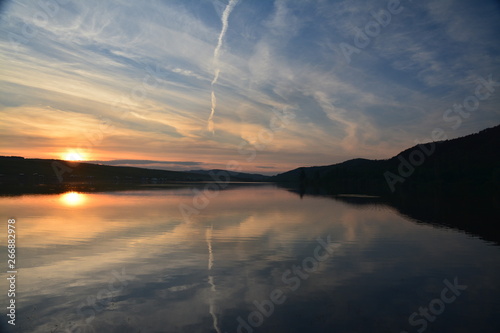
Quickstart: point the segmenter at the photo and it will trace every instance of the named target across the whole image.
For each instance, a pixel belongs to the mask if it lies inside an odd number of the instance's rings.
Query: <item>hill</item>
[[[305,191],[320,191],[332,194],[348,193],[395,197],[416,196],[462,196],[499,197],[500,181],[500,125],[482,131],[478,133],[455,139],[417,145],[406,150],[387,160],[354,159],[342,163],[326,166],[299,168],[271,177],[271,181],[295,184]]]
[[[188,171],[191,173],[198,174],[207,174],[214,173],[227,172],[230,176],[233,179],[241,181],[254,182],[264,182],[269,181],[270,177],[271,176],[260,175],[262,174],[247,173],[231,171],[224,170],[218,169],[215,169],[211,170],[192,170]]]
[[[217,181],[214,175],[222,175],[224,170],[214,170],[195,172],[187,172],[160,170],[132,167],[112,166],[81,162],[72,162],[50,159],[31,159],[15,156],[0,156],[0,182],[2,193],[16,193],[43,191],[48,188],[52,190],[64,190],[70,188],[84,189],[118,187],[132,187],[139,184],[173,184],[183,182],[194,182]],[[228,177],[223,177],[224,181],[242,182],[255,181],[259,175],[231,173]]]

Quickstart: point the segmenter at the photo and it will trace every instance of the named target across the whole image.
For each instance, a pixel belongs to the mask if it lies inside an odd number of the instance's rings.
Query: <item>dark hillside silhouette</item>
[[[271,181],[295,184],[305,191],[338,194],[342,193],[375,195],[396,198],[401,198],[419,196],[480,197],[499,198],[500,188],[500,125],[482,131],[478,133],[455,139],[428,143],[412,147],[387,160],[354,159],[342,163],[326,166],[298,168],[272,177]]]
[[[113,166],[81,162],[72,162],[48,159],[27,159],[16,156],[0,156],[0,193],[8,194],[41,193],[61,192],[69,189],[92,190],[107,190],[129,188],[133,188],[139,185],[155,185],[168,184],[172,185],[180,183],[221,181],[226,182],[244,182],[263,181],[269,177],[266,176],[233,172],[227,172],[223,170],[204,170],[187,172],[160,170],[132,167]]]

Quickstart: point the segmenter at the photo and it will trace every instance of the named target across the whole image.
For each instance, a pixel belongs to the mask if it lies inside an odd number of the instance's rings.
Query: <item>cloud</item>
[[[238,160],[249,170],[258,170],[257,165],[269,165],[284,169],[304,163],[327,164],[355,157],[385,158],[413,144],[414,139],[426,137],[436,127],[448,129],[442,119],[443,111],[468,96],[479,78],[491,75],[500,81],[498,31],[500,27],[500,9],[494,0],[486,0],[479,5],[463,1],[402,2],[404,10],[395,16],[348,65],[338,49],[340,42],[353,43],[355,28],[362,28],[372,19],[370,11],[387,7],[387,1],[345,1],[289,2],[280,0],[265,2],[223,1],[188,2],[176,0],[143,4],[91,0],[84,2],[66,2],[46,22],[35,17],[42,10],[36,3],[10,2],[4,7],[0,24],[0,61],[4,64],[0,81],[0,109],[3,133],[2,152],[33,157],[59,157],[61,150],[89,143],[86,134],[101,136],[99,126],[104,120],[113,125],[114,132],[103,134],[100,143],[91,145],[91,159],[132,159],[156,161],[194,161],[223,167],[228,160]],[[255,143],[260,133],[269,129],[274,109],[292,109],[297,116],[259,152],[256,160],[250,163],[239,152],[239,145]],[[500,95],[495,93],[457,130],[448,133],[454,137],[498,124]],[[207,132],[207,100],[212,101],[211,120],[217,110],[217,136]],[[19,45],[12,47],[11,36],[16,36]]]
[[[88,161],[89,163],[93,163],[111,165],[130,165],[139,164],[137,165],[152,164],[159,165],[163,164],[168,165],[191,166],[199,166],[204,164],[202,162],[180,161],[166,161],[144,160],[137,160],[116,160],[102,161],[96,160]]]

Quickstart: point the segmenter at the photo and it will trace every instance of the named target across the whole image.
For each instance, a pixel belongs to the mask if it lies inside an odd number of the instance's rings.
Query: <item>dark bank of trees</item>
[[[362,194],[380,196],[397,200],[402,200],[418,197],[430,197],[481,198],[498,199],[500,192],[500,125],[465,137],[445,141],[433,142],[412,147],[387,160],[378,160],[356,159],[333,165],[316,167],[303,167],[280,174],[271,178],[275,182],[294,184],[305,192],[332,194]]]
[[[68,190],[80,190],[84,191],[126,189],[133,188],[138,185],[151,184],[169,184],[179,182],[210,181],[209,175],[163,170],[158,170],[130,167],[111,166],[80,162],[71,162],[59,160],[41,159],[27,159],[20,157],[10,157],[0,156],[0,194],[11,195],[30,193],[56,193]]]
[[[148,169],[144,168],[120,166],[113,166],[82,162],[75,162],[47,159],[31,159],[15,156],[0,156],[0,194],[12,195],[30,193],[45,193],[62,192],[68,190],[86,190],[84,191],[131,189],[136,188],[140,185],[158,185],[165,184],[177,186],[181,183],[204,182],[218,182],[221,174],[223,174],[225,182],[243,182],[266,181],[268,177],[260,175],[234,172],[222,170],[197,170],[188,172]]]

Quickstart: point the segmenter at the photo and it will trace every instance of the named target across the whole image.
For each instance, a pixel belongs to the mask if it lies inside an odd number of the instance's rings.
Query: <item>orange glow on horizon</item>
[[[68,151],[64,153],[63,153],[61,157],[63,160],[68,161],[82,161],[87,159],[83,156],[83,154],[75,152],[76,151]]]

